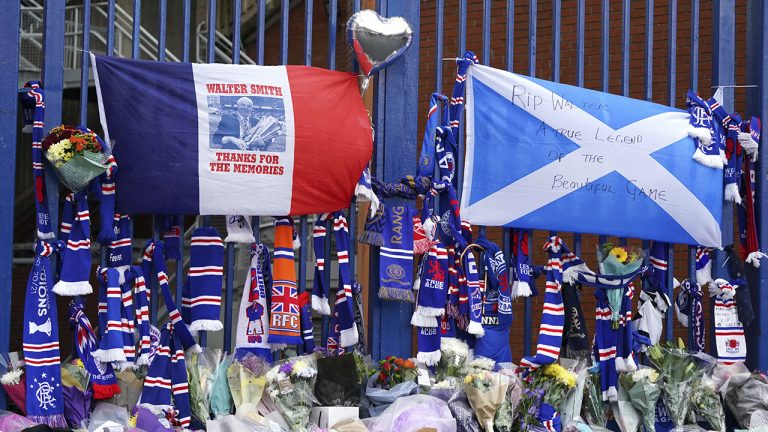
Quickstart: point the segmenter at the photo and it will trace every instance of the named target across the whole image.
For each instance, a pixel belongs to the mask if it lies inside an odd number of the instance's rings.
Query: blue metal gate
[[[599,88],[604,91],[611,91],[613,64],[618,63],[621,94],[630,95],[632,37],[641,37],[646,54],[666,49],[666,71],[654,68],[654,55],[646,55],[642,62],[643,98],[654,100],[654,78],[662,75],[666,84],[666,97],[655,101],[675,105],[684,89],[678,84],[679,78],[687,79],[685,86],[696,90],[700,84],[699,32],[702,7],[699,0],[648,0],[644,2],[623,0],[620,19],[615,17],[610,0],[568,2],[568,17],[574,15],[575,28],[564,29],[562,0],[539,1],[448,0],[417,1],[411,0],[369,0],[383,16],[404,16],[414,29],[414,41],[405,58],[379,73],[373,88],[373,122],[376,134],[372,173],[385,181],[395,181],[411,173],[416,157],[420,103],[433,91],[444,91],[445,71],[454,69],[443,59],[461,55],[468,48],[477,50],[483,63],[512,70],[521,51],[527,54],[522,72],[533,77],[540,68],[536,56],[550,58],[548,80],[561,81],[566,62],[574,75],[565,77],[582,87],[589,80],[586,35],[594,33],[586,20],[600,11]],[[712,0],[711,4],[712,58],[703,61],[711,67],[712,85],[725,88],[725,108],[734,109],[734,85],[737,67],[747,67],[746,84],[754,84],[746,94],[747,111],[768,119],[768,79],[763,71],[768,59],[768,9],[761,0]],[[14,233],[13,229],[17,133],[21,3],[7,4],[0,18],[0,37],[4,41],[0,57],[0,152],[0,298],[11,299]],[[411,305],[380,301],[375,294],[378,290],[377,250],[371,250],[368,286],[368,346],[375,359],[387,355],[410,356],[412,352]],[[46,94],[45,128],[61,123],[65,76],[66,0],[44,1],[41,42],[42,55],[41,76]],[[303,61],[312,66],[316,8],[326,9],[328,29],[326,68],[336,69],[336,39],[346,17],[339,16],[339,0],[304,0]],[[747,331],[750,366],[768,369],[768,339],[759,329],[768,327],[768,295],[761,290],[768,278],[768,265],[749,274],[757,319]],[[279,35],[280,64],[289,62],[290,13],[301,1],[244,0],[257,9],[255,63],[265,65],[266,8],[275,8]],[[189,0],[181,0],[180,8],[169,13],[167,0],[158,0],[156,60],[165,62],[169,22],[183,29],[181,61],[190,61],[193,3]],[[215,0],[199,3],[205,10],[207,29],[205,52],[207,62],[222,61],[216,22],[224,7]],[[232,348],[232,319],[235,249],[228,243],[226,253],[224,349]],[[241,63],[242,0],[229,0],[232,34],[226,42],[233,63]],[[89,45],[93,37],[81,37],[81,58],[79,120],[84,125],[88,117]],[[766,169],[757,170],[759,241],[768,246],[768,229],[761,222],[768,220]],[[686,78],[678,73],[679,14],[682,10],[687,14],[690,67]],[[142,0],[133,0],[130,57],[139,59],[143,51]],[[115,55],[117,0],[107,1],[105,54]],[[0,353],[9,351],[11,308],[20,306],[4,300],[0,304]],[[309,234],[306,216],[299,223],[302,243],[299,266],[299,288],[306,289]],[[529,355],[532,343],[533,300],[527,299],[521,309],[524,354]],[[667,11],[667,47],[654,44],[654,11],[663,5]],[[726,203],[723,222],[723,244],[733,243],[733,207]],[[53,225],[57,227],[58,189],[54,175],[47,175]],[[79,33],[91,36],[91,0],[83,0]],[[694,275],[693,249],[670,248],[670,266],[674,265],[672,250],[686,253],[688,266],[677,274]],[[640,12],[645,5],[644,32],[632,36],[632,15]],[[737,6],[747,15],[746,29],[738,28],[746,47],[737,44]],[[457,21],[456,51],[446,52],[446,35]],[[492,21],[503,22],[505,41],[501,50],[494,48],[493,39],[500,36]],[[724,275],[725,254],[717,252],[714,267],[716,275]],[[515,18],[527,16],[527,47],[515,37],[526,30]],[[421,77],[427,88],[420,86],[419,72],[432,63],[435,77]],[[349,210],[350,231],[356,235],[356,206],[353,202]],[[670,307],[665,328],[667,338],[672,338],[674,321]],[[540,30],[548,33],[551,46],[537,46]],[[575,45],[575,57],[563,58],[563,44]],[[157,292],[152,296],[151,321],[157,322]],[[582,235],[573,235],[574,252],[582,253]],[[362,0],[349,1],[347,11],[359,11]],[[176,297],[180,303],[182,274],[176,275]],[[746,53],[746,64],[736,62],[736,50]],[[467,41],[479,33],[480,46],[468,46]],[[505,229],[503,251],[509,257],[510,246]],[[355,242],[350,247],[350,262],[355,269]],[[431,58],[419,47],[429,39]],[[768,161],[765,150],[758,161],[761,169]],[[620,43],[619,59],[610,49]],[[331,261],[330,245],[325,252],[326,263]],[[620,38],[610,32],[620,24]],[[159,223],[154,224],[154,238],[159,237]],[[428,19],[430,31],[419,32]],[[259,222],[252,223],[258,237]],[[0,406],[4,406],[4,395],[0,391]],[[541,28],[540,21],[552,24]],[[710,89],[698,89],[705,95]]]

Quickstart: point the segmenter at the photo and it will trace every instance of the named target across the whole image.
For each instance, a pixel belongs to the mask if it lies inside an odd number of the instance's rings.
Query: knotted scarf
[[[181,246],[181,241],[183,222],[183,216],[179,215],[163,215],[161,220],[162,226],[162,230],[161,237],[164,243],[164,249],[166,258],[171,259],[178,260],[182,259]]]
[[[54,227],[53,229],[47,198],[45,176],[45,172],[43,162],[43,152],[42,147],[44,123],[44,111],[45,107],[44,98],[44,92],[40,85],[40,81],[34,80],[26,83],[24,87],[30,89],[28,93],[23,94],[22,98],[29,99],[33,99],[35,103],[35,107],[32,137],[32,163],[35,192],[36,221],[37,237],[42,240],[49,240],[55,238]]]
[[[76,211],[66,245],[61,254],[62,264],[60,279],[52,289],[56,294],[64,296],[72,296],[89,294],[93,291],[89,281],[91,269],[91,263],[90,216],[88,208],[86,192],[76,192],[72,200]]]
[[[236,357],[241,358],[248,353],[252,353],[270,362],[272,361],[272,354],[268,342],[269,316],[267,306],[267,288],[264,273],[269,270],[269,250],[266,245],[259,243],[250,244],[250,265],[246,277],[239,309],[235,342]]]
[[[102,363],[95,359],[92,354],[97,347],[96,336],[89,320],[83,309],[83,298],[77,297],[70,302],[69,309],[69,321],[75,337],[75,347],[78,357],[82,362],[86,370],[90,376],[90,380],[92,385],[94,398],[98,400],[111,398],[114,395],[120,393],[120,388],[113,370],[110,363]]]
[[[724,169],[724,200],[731,201],[737,204],[741,204],[741,193],[739,189],[741,184],[743,160],[743,151],[739,139],[741,119],[739,115],[734,113],[727,124],[723,125],[726,131],[726,153],[727,163]]]
[[[102,299],[105,299],[105,311],[102,319],[101,306],[100,309],[100,324],[103,320],[105,326],[102,330],[102,334],[98,350],[92,354],[99,361],[103,363],[120,362],[124,364],[127,360],[124,349],[123,338],[122,290],[120,280],[124,277],[121,271],[116,268],[99,268],[97,271],[97,276],[102,282],[101,287],[105,294],[100,294],[100,304]]]
[[[696,351],[705,351],[705,331],[703,321],[703,311],[702,300],[703,294],[699,284],[692,284],[686,279],[680,285],[680,290],[676,299],[675,308],[678,320],[684,327],[690,327],[690,330],[693,334],[694,344],[690,349]]]

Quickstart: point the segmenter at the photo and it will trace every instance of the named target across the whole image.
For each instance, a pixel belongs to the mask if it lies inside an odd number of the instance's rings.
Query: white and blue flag
[[[480,225],[545,229],[622,236],[714,247],[721,246],[722,170],[701,165],[690,157],[695,143],[688,135],[689,113],[671,107],[577,87],[522,76],[480,65],[469,67],[467,91],[467,140],[463,191],[461,199],[462,217]]]

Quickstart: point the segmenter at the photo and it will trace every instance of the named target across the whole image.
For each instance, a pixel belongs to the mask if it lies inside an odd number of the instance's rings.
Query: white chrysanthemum
[[[4,374],[0,378],[0,383],[4,385],[14,385],[19,384],[21,376],[23,375],[23,369],[14,369],[16,370],[11,370]]]

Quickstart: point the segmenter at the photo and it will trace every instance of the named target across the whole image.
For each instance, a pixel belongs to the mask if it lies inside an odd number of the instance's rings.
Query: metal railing
[[[215,33],[214,50],[216,63],[224,63],[229,64],[233,63],[233,44],[229,37],[217,29]],[[201,22],[197,27],[196,33],[197,37],[196,63],[206,63],[208,58],[208,31],[206,22]],[[240,50],[239,58],[241,64],[256,64],[256,62],[252,59],[242,50]]]

